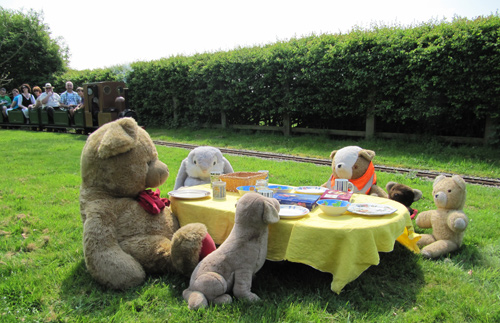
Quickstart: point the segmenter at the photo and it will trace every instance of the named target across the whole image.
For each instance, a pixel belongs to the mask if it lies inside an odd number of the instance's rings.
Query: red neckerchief
[[[160,198],[160,191],[158,188],[154,193],[151,189],[147,189],[139,194],[138,198],[138,202],[148,213],[153,214],[159,214],[165,207],[170,205],[170,201],[166,198]]]

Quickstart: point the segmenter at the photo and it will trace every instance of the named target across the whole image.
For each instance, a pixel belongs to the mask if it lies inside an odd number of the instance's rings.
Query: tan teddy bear
[[[241,197],[237,203],[234,226],[228,237],[217,250],[211,253],[198,264],[191,277],[189,288],[183,291],[183,297],[188,303],[189,309],[196,309],[207,306],[209,302],[217,304],[232,303],[232,297],[228,294],[232,291],[235,297],[249,301],[256,301],[260,299],[257,295],[251,292],[252,277],[264,264],[267,254],[268,232],[268,225],[279,221],[279,203],[276,199],[267,197],[254,193],[249,193]]]
[[[381,187],[377,186],[377,178],[372,160],[375,156],[375,152],[371,150],[363,149],[357,146],[348,146],[331,152],[330,158],[332,159],[332,174],[330,178],[323,186],[333,190],[336,179],[348,179],[354,186],[354,193],[374,195],[387,198],[387,194]]]
[[[432,234],[423,234],[421,238],[417,243],[419,247],[423,247],[421,254],[428,258],[436,258],[456,250],[461,246],[463,239],[465,230],[469,221],[463,210],[466,198],[466,185],[464,180],[458,175],[454,175],[450,178],[441,175],[435,178],[433,185],[433,192],[434,202],[438,209],[423,212],[418,215],[416,219],[416,224],[422,228],[433,228]]]
[[[80,195],[80,206],[83,225],[83,249],[86,266],[91,275],[101,284],[114,289],[125,289],[142,284],[147,273],[164,273],[170,271],[189,275],[204,255],[215,249],[215,245],[208,234],[205,226],[199,223],[187,225],[179,229],[178,223],[168,207],[169,201],[159,197],[159,190],[153,191],[147,188],[156,188],[165,182],[169,174],[167,165],[160,161],[155,147],[149,135],[131,118],[122,118],[104,125],[89,136],[81,154],[81,169],[82,181]]]

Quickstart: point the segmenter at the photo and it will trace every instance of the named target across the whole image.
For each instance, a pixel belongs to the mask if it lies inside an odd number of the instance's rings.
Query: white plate
[[[357,214],[369,216],[376,216],[389,214],[394,213],[397,209],[389,205],[382,204],[366,203],[353,203],[346,209],[350,212]]]
[[[297,187],[293,190],[297,193],[300,194],[307,194],[320,195],[324,193],[327,189],[326,187],[314,186],[300,186],[302,187]]]
[[[309,213],[309,209],[306,208],[301,206],[293,205],[280,205],[280,209],[279,214],[280,218],[285,219],[290,219],[299,218],[304,216]]]
[[[205,190],[189,189],[179,189],[181,190],[176,190],[169,192],[169,196],[181,199],[197,199],[205,197],[210,195],[210,192]]]

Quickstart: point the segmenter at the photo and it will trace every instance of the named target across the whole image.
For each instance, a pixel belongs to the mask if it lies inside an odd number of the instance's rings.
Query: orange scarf
[[[364,174],[360,177],[356,179],[349,179],[350,182],[354,185],[355,185],[358,190],[358,193],[362,193],[369,194],[371,189],[371,186],[376,184],[377,180],[373,163],[371,161],[368,167],[368,168]],[[335,183],[335,178],[332,174],[331,178],[331,182],[330,184],[332,188],[334,187]],[[373,180],[371,184],[369,184],[372,178],[374,179]],[[370,187],[365,187],[368,186]]]

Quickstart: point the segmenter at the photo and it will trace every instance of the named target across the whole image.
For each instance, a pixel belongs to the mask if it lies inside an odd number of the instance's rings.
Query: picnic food
[[[332,159],[332,174],[330,178],[323,186],[333,190],[334,187],[335,179],[348,179],[354,186],[354,193],[368,194],[383,197],[387,197],[387,194],[381,187],[377,186],[377,179],[374,167],[372,161],[375,156],[375,152],[371,150],[363,149],[357,146],[348,146],[331,152],[330,158]]]
[[[141,284],[145,279],[146,273],[154,273],[177,272],[189,275],[198,263],[200,258],[216,248],[208,234],[205,225],[198,223],[189,224],[181,228],[170,210],[168,200],[160,198],[159,190],[154,191],[147,188],[156,188],[166,181],[169,174],[167,165],[160,161],[155,147],[149,135],[131,118],[122,118],[104,125],[89,136],[81,154],[81,167],[82,181],[80,193],[80,206],[83,225],[83,249],[86,266],[93,278],[101,284],[114,289],[125,289]]]
[[[469,220],[463,211],[466,198],[466,185],[464,180],[458,175],[453,175],[451,178],[440,175],[434,180],[432,192],[437,209],[423,212],[418,215],[416,219],[416,224],[422,228],[433,228],[432,234],[422,234],[420,239],[417,243],[419,247],[423,247],[421,252],[424,257],[431,258],[436,258],[456,250],[461,246],[463,239]]]

